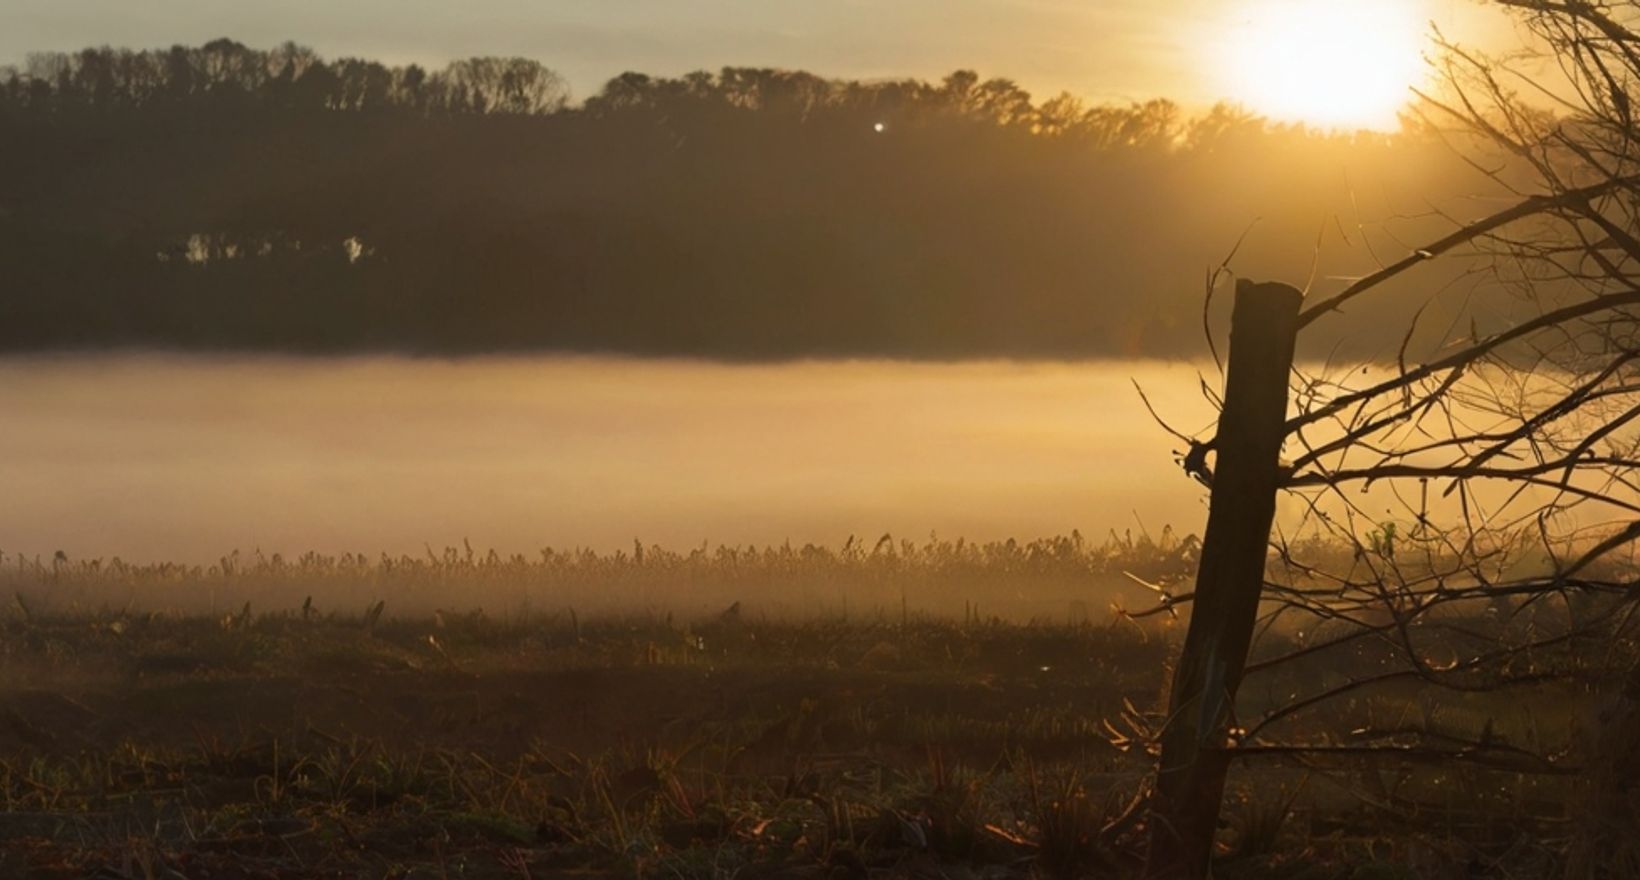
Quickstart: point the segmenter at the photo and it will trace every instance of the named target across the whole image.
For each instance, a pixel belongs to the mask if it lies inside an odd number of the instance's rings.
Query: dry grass
[[[1066,541],[972,549],[960,543],[818,551],[548,555],[530,563],[458,553],[417,561],[275,560],[192,569],[73,562],[7,564],[15,598],[0,621],[0,876],[231,877],[542,877],[572,874],[645,877],[1124,876],[1135,872],[1144,812],[1129,810],[1150,766],[1143,749],[1117,749],[1104,726],[1128,707],[1155,708],[1178,630],[1169,620],[1089,622],[1060,613],[1020,624],[969,603],[948,616],[931,615],[916,597],[933,597],[944,578],[1017,595],[1138,565],[1138,555]],[[1579,819],[1617,790],[1476,767],[1268,758],[1242,762],[1232,779],[1219,873],[1227,877],[1536,877],[1566,870],[1568,853],[1613,850],[1629,819],[1608,811],[1604,826]],[[1333,736],[1363,716],[1431,729],[1516,733],[1520,696],[1455,695],[1413,686],[1341,704],[1295,733]],[[541,596],[592,596],[603,576],[611,598],[700,588],[714,605],[694,614],[629,607],[618,613],[557,601],[484,606],[470,600],[524,584]],[[894,601],[807,617],[768,606],[814,581],[886,592]],[[1571,741],[1580,694],[1547,687],[1532,699],[1537,736]],[[1260,680],[1250,707],[1307,686],[1306,669]],[[1374,669],[1379,656],[1329,655],[1325,675]],[[1188,559],[1151,546],[1154,580]],[[177,607],[214,588],[218,609],[186,614]]]
[[[701,547],[685,552],[635,543],[631,552],[544,549],[534,557],[479,552],[469,545],[412,557],[304,554],[298,557],[233,552],[212,565],[132,564],[119,560],[22,557],[0,553],[0,589],[39,610],[108,609],[225,614],[249,602],[256,611],[302,607],[307,600],[321,612],[357,613],[384,599],[394,613],[423,616],[452,607],[513,615],[574,610],[581,616],[640,613],[712,616],[735,602],[764,617],[898,617],[907,610],[950,616],[1074,622],[1103,618],[1110,603],[1137,596],[1124,571],[1156,583],[1182,579],[1194,570],[1197,540],[1177,537],[1169,530],[1157,537],[1112,534],[1104,543],[1088,542],[1079,534],[1019,542],[974,543],[931,538],[920,543],[883,536],[874,542],[851,539],[843,546]]]

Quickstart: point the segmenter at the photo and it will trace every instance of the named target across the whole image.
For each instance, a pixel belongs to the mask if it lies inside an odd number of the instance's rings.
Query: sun
[[[1328,128],[1391,130],[1398,126],[1398,113],[1412,97],[1410,90],[1428,75],[1423,50],[1427,31],[1418,0],[1264,0],[1239,6],[1234,25],[1213,37],[1220,45],[1221,87],[1229,90],[1229,97],[1270,118]]]

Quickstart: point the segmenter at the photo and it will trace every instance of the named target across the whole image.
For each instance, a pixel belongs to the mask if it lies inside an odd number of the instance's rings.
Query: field
[[[1165,581],[1188,573],[1195,544],[1166,537],[1090,544],[1074,537],[1024,545],[894,544],[871,547],[565,554],[510,560],[459,550],[415,560],[229,558],[204,568],[8,558],[6,610],[0,628],[0,876],[140,878],[455,877],[1121,877],[1139,869],[1135,801],[1151,762],[1142,748],[1123,748],[1124,717],[1158,705],[1180,629],[1166,614],[1134,622],[1103,609],[1118,595],[1143,602],[1147,592],[1117,587],[1123,569]],[[1585,798],[1578,777],[1419,760],[1388,763],[1262,759],[1237,767],[1228,801],[1220,876],[1338,878],[1545,876],[1568,858]],[[1508,730],[1514,707],[1493,695],[1436,695],[1414,686],[1378,692],[1351,708]],[[1568,735],[1582,695],[1559,684],[1533,696],[1545,737]],[[1272,701],[1308,683],[1287,675],[1259,686]],[[1260,649],[1275,654],[1292,646],[1273,634]]]

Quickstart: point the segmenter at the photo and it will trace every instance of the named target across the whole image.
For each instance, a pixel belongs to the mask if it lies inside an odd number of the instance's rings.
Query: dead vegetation
[[[1152,758],[1114,736],[1109,721],[1158,705],[1177,628],[1165,614],[1142,621],[1016,623],[983,613],[936,618],[915,607],[793,620],[763,615],[755,601],[701,615],[491,611],[465,606],[412,615],[379,598],[346,613],[325,611],[319,590],[282,608],[241,604],[217,614],[94,608],[23,598],[0,618],[0,876],[95,877],[932,877],[961,878],[1128,876],[1137,871],[1138,802]],[[1233,776],[1218,873],[1228,877],[1536,877],[1565,865],[1582,812],[1607,796],[1575,774],[1549,776],[1459,761],[1356,761],[1340,754],[1248,756]],[[1461,701],[1413,682],[1305,720],[1306,731],[1338,730],[1352,711],[1414,729],[1480,738],[1526,725],[1520,702],[1485,693]],[[1588,700],[1574,686],[1549,686],[1531,706],[1540,736],[1575,751]],[[1357,675],[1382,658],[1340,651],[1305,667],[1309,675]],[[1250,699],[1285,700],[1307,683],[1284,671],[1247,692]],[[1260,650],[1276,655],[1298,648],[1297,633],[1270,633]]]

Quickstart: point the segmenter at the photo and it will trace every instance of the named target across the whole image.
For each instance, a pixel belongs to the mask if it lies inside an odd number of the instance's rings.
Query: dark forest
[[[1429,201],[1472,194],[1474,176],[1430,133],[1337,136],[1268,123],[1229,106],[1192,114],[1166,101],[1092,107],[1067,94],[1039,101],[1013,83],[960,70],[941,81],[842,82],[798,71],[734,68],[667,79],[626,73],[578,103],[548,66],[524,59],[472,58],[435,72],[353,59],[328,61],[292,43],[265,52],[224,39],[196,48],[36,55],[0,76],[0,350],[119,347],[328,352],[571,351],[752,359],[845,355],[934,358],[1179,356],[1200,352],[1201,276],[1252,229],[1241,264],[1298,278],[1314,270],[1317,232],[1331,235],[1329,272],[1368,272],[1390,221],[1430,229]],[[1314,351],[1351,337],[1370,355],[1400,342],[1368,311]],[[1394,294],[1378,301],[1385,315],[1405,305]]]

